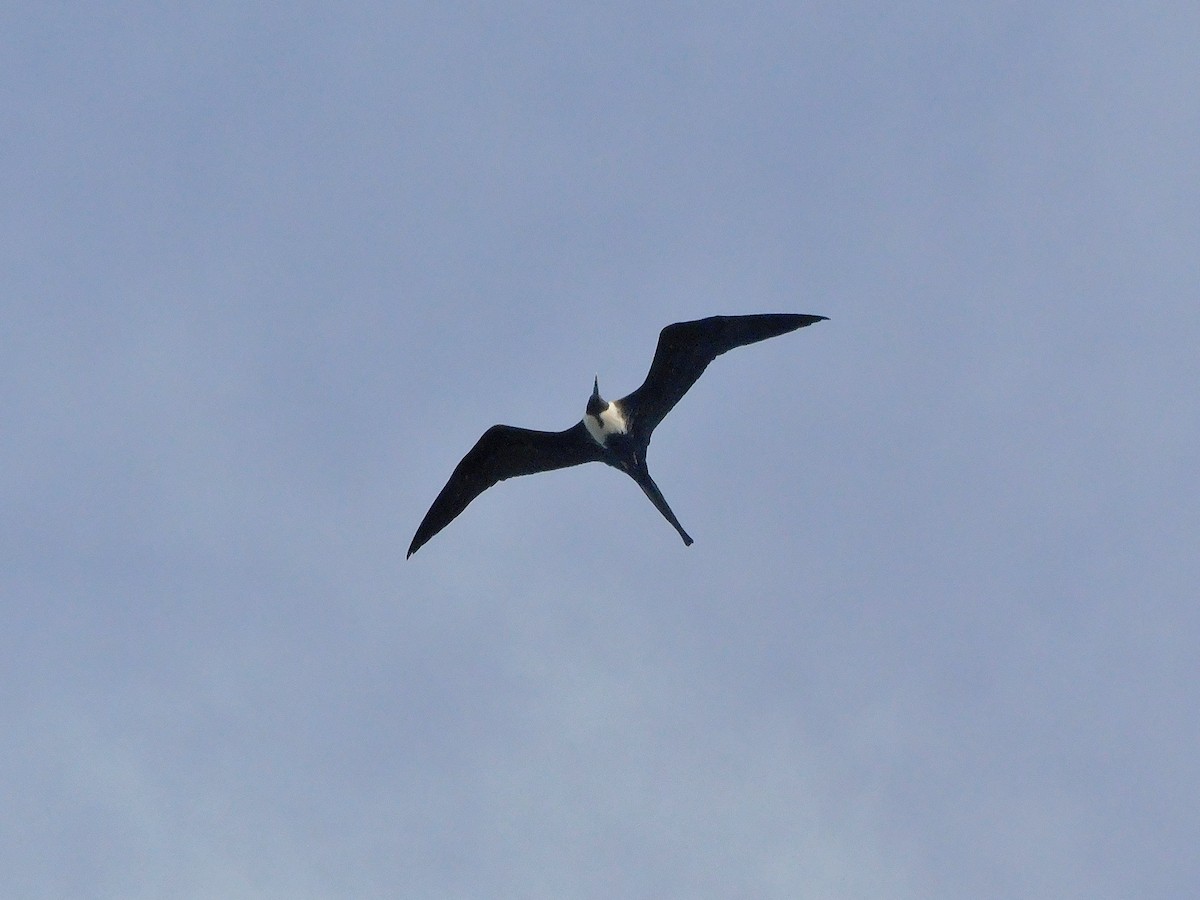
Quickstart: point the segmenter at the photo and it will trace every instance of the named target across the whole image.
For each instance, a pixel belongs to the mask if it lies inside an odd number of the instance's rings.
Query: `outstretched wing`
[[[572,466],[601,459],[601,448],[588,434],[581,421],[571,428],[560,432],[546,432],[505,425],[496,425],[488,429],[460,462],[420,524],[407,553],[408,558],[455,518],[483,491],[504,479]]]
[[[694,321],[675,323],[662,329],[649,373],[639,388],[618,402],[632,422],[632,427],[646,442],[655,427],[684,395],[716,357],[734,348],[784,334],[823,320],[825,316],[796,314],[760,314],[739,316],[716,316]]]

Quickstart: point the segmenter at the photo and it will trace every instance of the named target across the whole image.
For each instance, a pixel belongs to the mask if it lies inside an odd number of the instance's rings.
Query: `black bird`
[[[502,480],[591,462],[603,462],[629,474],[689,547],[694,542],[681,526],[648,472],[645,455],[653,430],[695,382],[716,357],[732,349],[796,330],[827,318],[819,315],[789,314],[764,314],[736,316],[719,316],[672,324],[662,329],[648,375],[640,388],[613,403],[600,398],[597,378],[582,421],[561,432],[540,431],[499,424],[488,429],[458,465],[419,526],[406,556],[410,556],[458,516],[477,495]]]

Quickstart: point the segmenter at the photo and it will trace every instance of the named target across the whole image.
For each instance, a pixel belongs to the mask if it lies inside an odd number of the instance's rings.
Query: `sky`
[[[1200,7],[1188,2],[913,3],[478,4],[8,3],[0,14],[0,501],[0,896],[30,898],[1072,898],[1181,898],[1200,884],[1198,383],[1200,379]],[[580,420],[595,375],[609,398],[639,385],[663,325],[704,315],[815,312],[830,321],[721,357],[655,433],[649,468],[695,544],[689,549],[624,475],[593,465],[502,483],[407,561],[411,535],[456,462],[494,422],[557,430]]]

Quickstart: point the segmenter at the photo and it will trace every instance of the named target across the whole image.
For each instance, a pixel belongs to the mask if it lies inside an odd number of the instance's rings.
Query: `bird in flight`
[[[599,394],[597,378],[582,421],[563,431],[547,432],[499,424],[488,429],[457,466],[418,527],[406,556],[410,556],[450,523],[483,491],[505,479],[592,462],[603,462],[628,474],[689,546],[694,542],[678,521],[648,472],[645,455],[654,429],[697,380],[714,358],[732,349],[781,335],[826,319],[818,315],[792,314],[762,314],[734,316],[717,316],[669,325],[662,329],[650,369],[641,387],[617,401],[605,401]]]

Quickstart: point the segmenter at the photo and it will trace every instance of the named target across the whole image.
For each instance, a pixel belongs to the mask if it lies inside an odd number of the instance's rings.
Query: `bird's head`
[[[609,447],[609,439],[614,435],[627,433],[628,425],[619,403],[606,401],[599,395],[598,378],[594,381],[593,392],[588,402],[583,422],[591,437],[605,447]]]
[[[593,391],[586,408],[587,415],[598,418],[601,412],[608,408],[609,403],[600,396],[598,388],[598,376],[595,377]]]

